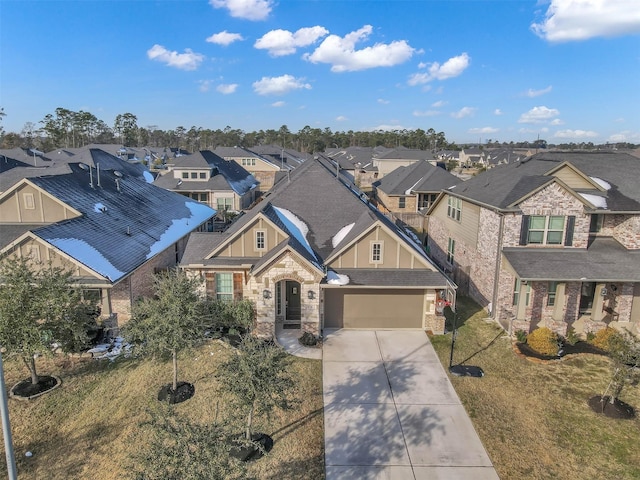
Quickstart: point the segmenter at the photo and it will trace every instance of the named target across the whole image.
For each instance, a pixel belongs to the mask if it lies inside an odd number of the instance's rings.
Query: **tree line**
[[[459,145],[448,140],[444,132],[437,132],[432,128],[361,131],[333,131],[329,128],[313,128],[307,125],[296,132],[290,130],[286,124],[277,129],[268,129],[248,132],[227,126],[223,129],[214,129],[192,126],[188,129],[182,125],[170,130],[159,129],[157,125],[139,126],[137,116],[129,112],[117,115],[112,125],[83,110],[75,111],[60,107],[37,123],[27,122],[21,132],[5,132],[0,124],[0,147],[5,148],[34,148],[46,152],[59,148],[75,148],[94,143],[103,144],[115,143],[130,147],[168,148],[183,149],[192,152],[200,150],[213,150],[220,146],[236,146],[251,147],[257,145],[274,145],[307,153],[322,152],[329,148],[366,147],[383,146],[389,148],[400,147],[432,151],[447,150],[459,150],[468,145]],[[501,142],[489,139],[481,148],[544,148],[554,146],[541,139],[530,142]],[[592,142],[560,144],[554,147],[576,150],[585,150],[597,148]],[[632,143],[615,144],[617,148],[636,148]],[[0,108],[0,122],[5,115],[4,109]]]

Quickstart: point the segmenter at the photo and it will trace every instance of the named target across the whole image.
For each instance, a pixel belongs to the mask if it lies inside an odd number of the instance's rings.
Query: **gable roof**
[[[289,179],[281,182],[257,205],[234,223],[223,235],[211,234],[211,241],[207,249],[205,235],[195,237],[189,243],[183,264],[202,264],[205,257],[215,249],[220,250],[228,242],[239,235],[261,214],[290,237],[275,248],[280,253],[288,246],[321,272],[326,261],[370,230],[379,226],[396,236],[411,251],[421,258],[422,263],[433,268],[437,276],[442,275],[427,257],[424,251],[392,222],[335,177],[334,167],[320,155],[317,159],[309,160],[291,172]],[[258,268],[272,258],[273,251],[267,254],[268,259],[258,259],[253,268]],[[296,217],[293,222],[287,218],[289,212]],[[446,284],[446,278],[441,277],[438,284]],[[220,258],[220,264],[228,262],[229,258]],[[306,236],[300,231],[308,229]],[[336,240],[336,235],[344,229],[342,233]],[[305,223],[301,229],[299,223]],[[205,262],[210,264],[218,262]]]
[[[528,195],[554,179],[553,174],[557,167],[568,162],[579,171],[593,180],[597,185],[597,180],[604,180],[610,188],[604,192],[608,211],[640,211],[640,190],[637,185],[640,177],[640,159],[625,153],[597,152],[542,152],[520,161],[501,166],[482,173],[449,190],[453,195],[500,209],[508,209],[515,201]],[[595,185],[592,193],[602,195],[602,190]]]
[[[382,153],[376,157],[381,160],[434,160],[435,156],[431,152],[423,150],[402,148],[395,148],[395,149]]]
[[[64,175],[37,177],[28,180],[62,202],[81,213],[80,217],[38,228],[32,230],[33,234],[80,263],[111,281],[116,282],[196,228],[214,215],[215,210],[175,193],[154,186],[139,177],[116,173],[112,170],[101,170],[100,186],[90,185],[89,172],[78,164],[71,163],[71,173]]]
[[[438,192],[461,182],[461,180],[440,167],[435,166],[426,161],[422,160],[412,164],[413,165],[399,167],[385,176],[373,185],[388,195],[412,195],[418,192]]]
[[[155,180],[154,184],[160,187],[173,190],[183,190],[188,191],[201,190],[233,191],[238,195],[243,196],[257,187],[259,183],[254,176],[236,162],[224,159],[218,155],[208,150],[203,150],[196,153],[177,157],[174,169],[179,170],[190,168],[209,169],[212,173],[206,180],[202,179],[194,180],[185,179],[184,181],[177,179],[170,173],[162,175]]]

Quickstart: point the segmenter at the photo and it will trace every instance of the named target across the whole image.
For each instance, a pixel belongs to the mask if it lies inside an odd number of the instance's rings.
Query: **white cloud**
[[[202,80],[198,82],[200,86],[199,85],[199,90],[202,92],[207,92],[210,90],[211,84],[211,80]]]
[[[436,79],[439,80],[443,80],[459,76],[469,65],[471,60],[467,53],[462,53],[461,55],[451,58],[441,65],[437,62],[426,64],[421,63],[420,66],[424,66],[424,68],[428,68],[428,71],[424,73],[417,73],[413,74],[409,77],[408,84],[412,86],[423,84]]]
[[[456,112],[450,113],[453,118],[459,119],[471,116],[475,113],[476,109],[472,107],[463,107],[463,108]]]
[[[197,69],[204,59],[204,55],[193,52],[191,49],[185,49],[185,53],[180,54],[175,51],[170,51],[158,44],[156,44],[146,52],[149,59],[161,62],[169,66],[184,70],[193,70]]]
[[[494,113],[494,115],[498,116],[503,115],[503,113],[501,109],[495,109],[493,113]]]
[[[436,116],[441,114],[441,112],[436,110],[431,110],[423,111],[415,110],[413,113],[414,116],[421,117],[427,117]]]
[[[629,142],[636,143],[640,142],[640,132],[634,132],[627,130],[618,133],[612,134],[608,139],[608,141],[613,142]]]
[[[440,108],[446,105],[449,102],[442,100],[434,102],[431,106],[434,108]]]
[[[217,92],[227,95],[225,94],[230,94],[235,93],[236,89],[237,91],[238,84],[221,84],[216,87]]]
[[[327,36],[312,54],[305,54],[303,58],[313,63],[324,63],[331,64],[331,72],[356,71],[379,67],[386,67],[398,65],[408,60],[415,51],[406,41],[394,41],[388,44],[377,43],[372,46],[357,50],[355,48],[356,43],[367,38],[371,34],[373,26],[367,25],[342,37],[335,35]]]
[[[244,40],[241,34],[235,33],[231,33],[224,30],[224,31],[214,34],[207,38],[206,37],[206,42],[210,43],[219,44],[217,45],[227,46],[236,41]]]
[[[386,105],[390,103],[390,101],[380,98],[376,101],[380,104]]]
[[[537,97],[543,95],[552,91],[552,87],[551,85],[543,89],[537,90],[530,89],[525,92],[525,96],[532,98]]]
[[[500,129],[492,127],[483,127],[479,128],[472,128],[468,130],[468,133],[473,134],[491,134],[496,133],[500,131]]]
[[[277,101],[273,103],[270,105],[273,107],[279,108],[277,107],[282,107],[286,104],[285,103],[284,101]]]
[[[346,121],[348,117],[341,115],[337,117],[336,116],[336,121],[342,122],[340,121]]]
[[[556,118],[550,122],[550,125],[554,126],[563,125],[565,122],[563,120]]]
[[[554,137],[558,138],[571,139],[576,139],[593,138],[598,136],[598,133],[593,131],[577,130],[560,130],[555,133]]]
[[[519,119],[517,123],[544,123],[551,120],[556,117],[561,113],[556,109],[551,109],[545,106],[538,106],[533,108],[527,112],[522,114]]]
[[[257,40],[254,45],[255,48],[268,50],[269,54],[274,57],[287,55],[295,53],[298,47],[304,47],[313,44],[319,39],[327,35],[329,31],[323,27],[319,26],[302,28],[293,33],[287,30],[278,29],[270,31]]]
[[[636,0],[552,0],[543,21],[531,25],[532,32],[550,42],[577,41],[597,37],[609,37],[640,33],[640,9]]]
[[[262,77],[262,79],[252,84],[255,92],[260,95],[282,95],[294,90],[301,89],[311,89],[311,85],[303,82],[304,79],[300,78],[296,78],[290,75],[286,74],[278,77]]]
[[[267,18],[272,10],[273,4],[273,0],[210,0],[209,3],[215,8],[226,8],[231,16],[237,18],[241,18],[249,20],[263,20]]]

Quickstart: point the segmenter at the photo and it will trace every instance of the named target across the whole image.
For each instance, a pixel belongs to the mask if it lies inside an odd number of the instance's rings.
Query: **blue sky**
[[[524,0],[419,0],[315,0],[61,1],[1,0],[0,7],[0,105],[7,115],[2,121],[6,131],[21,131],[26,122],[37,123],[58,107],[89,111],[112,126],[117,114],[129,112],[137,116],[139,126],[224,128],[228,126],[248,131],[288,126],[290,130],[330,127],[333,131],[431,128],[444,132],[450,141],[469,142],[534,140],[538,135],[551,143],[626,141],[640,143],[640,9],[636,0],[556,0],[539,2]]]

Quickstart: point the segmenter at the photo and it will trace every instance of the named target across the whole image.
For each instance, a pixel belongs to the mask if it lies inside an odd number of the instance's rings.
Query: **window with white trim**
[[[454,263],[455,251],[455,240],[451,238],[448,239],[447,258],[447,262],[452,265]]]
[[[217,209],[219,211],[226,211],[232,209],[233,205],[233,198],[222,198],[220,197],[216,199]]]
[[[262,230],[256,230],[255,233],[255,249],[258,250],[265,250],[266,246],[266,232]]]
[[[187,172],[183,172],[182,171],[181,176],[184,179],[188,179],[189,177],[189,173]]]
[[[370,257],[371,263],[382,263],[383,255],[383,242],[375,241],[376,242],[371,242],[371,253]]]
[[[527,282],[523,282],[517,277],[514,282],[513,303],[514,306],[518,304],[521,294],[524,293],[525,295],[525,306],[529,305],[531,289]]]
[[[448,196],[448,203],[447,216],[455,220],[460,221],[461,219],[461,199],[452,196]]]
[[[556,297],[558,282],[556,281],[550,281],[549,283],[548,281],[547,300],[547,306],[555,306],[556,301]]]
[[[222,300],[226,300],[230,301],[233,300],[233,273],[216,273],[216,298]]]
[[[538,244],[561,245],[563,241],[564,228],[565,224],[565,216],[545,216],[531,215],[529,218],[529,230],[527,240],[529,244]]]
[[[40,257],[40,251],[38,246],[36,245],[32,245],[28,247],[28,251],[27,256],[31,258],[32,260],[37,261],[39,262],[41,258]]]
[[[24,207],[29,210],[35,209],[35,202],[33,193],[24,193],[23,195]]]
[[[406,198],[404,197],[399,197],[398,204],[398,208],[400,209],[404,209],[406,206]]]

